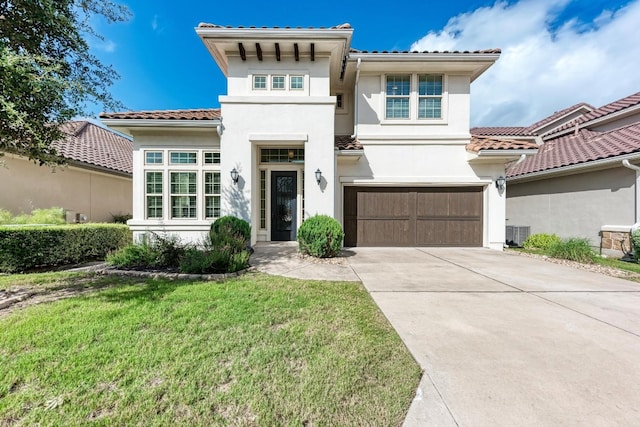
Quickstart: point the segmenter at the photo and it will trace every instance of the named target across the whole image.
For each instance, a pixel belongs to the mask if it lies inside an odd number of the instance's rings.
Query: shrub
[[[12,215],[8,210],[0,209],[0,224],[9,224],[11,223]]]
[[[152,248],[147,244],[131,244],[108,254],[106,258],[106,263],[121,268],[145,268],[152,265],[155,265],[156,261],[155,262],[156,255]]]
[[[180,239],[176,236],[170,235],[165,237],[155,234],[150,244],[152,247],[155,254],[155,263],[152,267],[169,268],[176,268],[180,265],[180,260],[186,251],[187,250],[187,246],[181,243]]]
[[[634,259],[635,258],[637,262],[640,258],[640,228],[638,228],[631,233],[631,243],[634,255]]]
[[[34,224],[61,225],[66,224],[65,212],[63,208],[53,207],[54,208],[42,209],[36,209],[31,212],[31,214],[25,214],[14,216],[7,210],[0,210],[0,224]]]
[[[0,226],[0,272],[18,272],[39,267],[50,267],[89,261],[104,258],[109,252],[127,245],[131,242],[131,233],[127,226],[112,224],[84,224],[82,225],[47,226]]]
[[[119,213],[117,214],[111,214],[112,219],[113,223],[126,224],[129,219],[132,219],[132,215],[128,213],[126,214]]]
[[[218,219],[211,225],[211,230],[210,235],[213,241],[220,236],[229,236],[242,237],[247,241],[249,241],[251,236],[251,227],[249,223],[242,219],[228,215],[230,216],[225,216]]]
[[[556,244],[562,241],[556,234],[538,233],[529,236],[523,243],[523,247],[526,249],[540,249],[545,251],[549,249],[555,244]]]
[[[585,263],[593,263],[595,259],[596,255],[589,243],[588,239],[580,238],[572,238],[563,240],[552,245],[549,249],[549,255],[555,258],[565,259]]]
[[[245,250],[235,253],[226,248],[215,247],[208,250],[204,250],[193,248],[187,250],[180,263],[180,271],[184,273],[194,274],[217,273],[227,273],[239,271],[247,267],[250,255],[249,251]]]
[[[303,222],[298,231],[297,237],[300,251],[305,254],[321,258],[334,257],[339,254],[344,236],[343,230],[338,222],[334,218],[324,215],[318,215],[308,219]]]

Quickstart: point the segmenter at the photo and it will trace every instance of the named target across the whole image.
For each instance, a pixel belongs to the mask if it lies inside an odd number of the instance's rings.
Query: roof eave
[[[183,130],[194,129],[198,130],[207,129],[215,129],[222,124],[220,119],[206,120],[186,120],[164,119],[109,119],[105,118],[100,120],[107,126],[131,136],[131,129],[143,129],[162,128],[185,129]]]
[[[472,151],[467,149],[468,157],[468,162],[474,163],[503,162],[504,163],[520,159],[523,156],[530,156],[535,155],[538,151],[538,149],[484,149],[486,150]]]

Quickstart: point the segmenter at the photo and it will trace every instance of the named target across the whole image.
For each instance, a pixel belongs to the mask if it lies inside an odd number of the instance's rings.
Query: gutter
[[[627,168],[635,171],[636,176],[635,187],[635,222],[636,224],[640,222],[640,167],[631,164],[627,158],[622,161],[622,165]]]
[[[214,128],[222,124],[220,119],[208,120],[182,120],[150,119],[100,119],[107,126],[123,127],[127,128],[132,127],[180,127],[185,128],[189,127],[194,128]]]
[[[356,71],[354,98],[354,133],[351,138],[357,139],[358,131],[358,101],[357,97],[359,85],[360,68],[361,64],[361,58],[357,58]]]

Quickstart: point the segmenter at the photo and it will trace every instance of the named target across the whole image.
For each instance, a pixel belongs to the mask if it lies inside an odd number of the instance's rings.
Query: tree
[[[102,104],[106,110],[116,110],[122,108],[121,104],[112,97],[108,89],[119,76],[111,66],[103,64],[89,52],[88,36],[104,40],[91,26],[90,20],[95,17],[102,17],[109,23],[128,20],[130,13],[126,7],[107,0],[1,0],[0,5],[0,150],[22,154],[41,164],[55,164],[63,161],[56,153],[51,144],[65,137],[60,125],[76,116],[88,116],[87,103],[94,102]]]

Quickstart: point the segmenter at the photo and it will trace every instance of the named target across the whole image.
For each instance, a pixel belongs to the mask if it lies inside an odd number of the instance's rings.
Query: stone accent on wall
[[[628,231],[630,228],[629,226],[626,231],[621,230],[622,227],[614,227],[608,228],[603,227],[600,232],[601,238],[601,249],[603,250],[623,251],[623,249],[630,252],[630,232]]]

